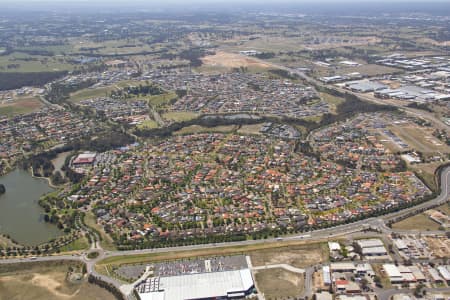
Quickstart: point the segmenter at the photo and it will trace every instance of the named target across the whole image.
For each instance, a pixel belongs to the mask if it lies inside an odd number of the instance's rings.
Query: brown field
[[[31,266],[27,269],[18,271],[10,271],[0,274],[0,300],[82,300],[86,299],[99,300],[111,300],[115,298],[105,290],[97,286],[88,283],[85,277],[78,282],[72,282],[66,278],[69,266],[65,264],[59,265],[50,264],[48,265]]]
[[[288,264],[298,268],[302,268],[317,264],[326,261],[328,257],[328,253],[324,244],[312,244],[308,245],[304,245],[287,247],[282,248],[267,249],[251,252],[250,255],[253,266],[260,266],[276,264]]]
[[[432,231],[439,230],[440,225],[432,220],[427,216],[424,214],[420,214],[403,220],[397,223],[394,223],[392,226],[393,229],[402,230],[428,230]]]
[[[424,237],[424,238],[427,243],[429,247],[433,252],[436,257],[443,258],[449,258],[450,256],[450,240],[444,237]]]
[[[260,292],[264,294],[265,299],[278,299],[294,297],[299,297],[303,293],[304,285],[304,278],[302,274],[298,274],[287,271],[283,269],[278,268],[274,269],[262,270],[258,271],[255,276],[256,284]]]
[[[269,63],[264,62],[257,59],[242,55],[241,54],[219,51],[214,55],[207,56],[202,59],[204,64],[207,66],[219,67],[232,68],[246,67],[269,68],[273,68],[273,66]]]
[[[329,288],[329,287],[324,284],[323,277],[323,273],[321,269],[318,271],[313,273],[313,277],[312,280],[313,284],[313,288],[318,290],[319,289],[325,290]]]
[[[448,201],[447,203],[442,205],[438,207],[437,206],[437,210],[438,210],[448,215],[450,215],[450,204]]]
[[[450,46],[450,41],[447,41],[439,42],[433,39],[427,38],[422,38],[417,41],[419,42],[429,44],[430,44],[434,46],[443,46],[445,47]]]
[[[36,111],[40,108],[42,107],[42,103],[37,99],[39,98],[30,97],[26,97],[28,98],[20,98],[12,102],[6,103],[1,103],[0,101],[0,115],[14,116],[14,115],[30,113]]]
[[[447,153],[449,152],[449,147],[444,143],[437,139],[436,137],[432,136],[432,131],[424,129],[412,124],[404,124],[406,125],[394,126],[389,128],[400,138],[409,145],[409,147],[415,150],[420,151],[424,153],[434,153],[438,152]]]

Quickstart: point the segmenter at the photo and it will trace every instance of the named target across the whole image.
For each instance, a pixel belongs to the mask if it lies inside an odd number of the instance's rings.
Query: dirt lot
[[[310,244],[312,245],[286,247],[256,251],[250,253],[253,266],[261,266],[275,264],[289,264],[298,268],[302,268],[323,262],[328,258],[328,252],[325,244]]]
[[[49,266],[32,267],[27,270],[23,270],[15,272],[11,271],[6,273],[0,274],[0,300],[82,300],[86,299],[99,300],[111,300],[115,298],[105,290],[89,283],[84,279],[78,282],[70,282],[66,277],[68,269],[67,265]]]
[[[444,237],[424,237],[425,240],[429,246],[430,250],[432,250],[435,256],[441,258],[445,257],[448,258],[450,257],[450,240]]]
[[[218,51],[215,55],[207,56],[202,59],[204,64],[207,66],[221,67],[232,68],[246,67],[269,68],[274,67],[269,63],[264,62],[241,54]]]
[[[318,289],[326,290],[330,287],[324,284],[323,277],[323,273],[321,269],[318,271],[313,274],[313,286],[315,290],[320,290]]]
[[[278,269],[262,270],[257,272],[255,276],[256,284],[267,300],[276,299],[292,297],[298,297],[302,294],[304,286],[304,280],[303,275],[290,272],[283,269]]]

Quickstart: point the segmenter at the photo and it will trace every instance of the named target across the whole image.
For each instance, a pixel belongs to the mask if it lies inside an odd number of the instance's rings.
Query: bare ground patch
[[[208,66],[220,67],[233,68],[246,67],[269,68],[273,68],[272,64],[264,62],[260,60],[243,55],[235,53],[223,52],[224,51],[219,51],[214,55],[207,56],[202,59],[204,64]]]
[[[328,254],[326,250],[322,244],[314,244],[310,245],[285,247],[255,251],[250,253],[253,266],[260,266],[278,264],[288,264],[298,268],[303,268],[323,262],[327,260]]]
[[[277,299],[291,297],[298,297],[302,294],[304,287],[304,280],[303,275],[298,274],[287,271],[286,270],[277,268],[278,269],[262,270],[258,271],[255,276],[257,286],[264,295],[266,299]]]

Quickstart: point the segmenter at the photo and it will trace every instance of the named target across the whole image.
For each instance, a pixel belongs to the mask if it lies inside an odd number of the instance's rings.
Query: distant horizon
[[[422,0],[333,0],[270,0],[262,2],[255,0],[194,0],[190,1],[174,0],[157,1],[133,0],[126,1],[120,0],[71,0],[67,1],[61,0],[0,0],[3,11],[28,11],[32,12],[39,11],[54,11],[72,13],[103,14],[101,13],[142,11],[149,12],[190,12],[215,11],[224,13],[242,10],[251,11],[307,13],[366,13],[407,13],[411,12],[450,15],[450,0],[434,0],[430,1]],[[91,10],[87,11],[86,8],[95,8],[95,11]]]

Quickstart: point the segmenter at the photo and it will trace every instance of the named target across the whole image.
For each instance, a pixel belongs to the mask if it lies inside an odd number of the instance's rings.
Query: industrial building
[[[139,284],[136,288],[139,295],[142,300],[169,300],[200,299],[204,300],[209,299],[229,299],[242,298],[253,292],[254,284],[250,269],[243,269],[241,270],[192,274],[166,277],[149,278]]]
[[[450,272],[448,267],[446,266],[438,266],[437,269],[442,277],[448,285],[449,283],[450,285]]]
[[[331,274],[330,267],[328,266],[323,266],[322,270],[323,272],[323,281],[324,285],[328,285],[327,286],[331,285],[332,281],[331,280]]]
[[[383,256],[387,255],[387,251],[382,241],[378,239],[367,239],[365,240],[361,240],[357,241],[358,246],[361,248],[361,254],[367,257],[368,256]]]
[[[391,283],[395,284],[398,283],[403,283],[404,281],[404,279],[401,273],[397,267],[393,264],[383,264],[383,269],[385,273],[388,277]]]
[[[72,165],[76,166],[85,165],[91,165],[95,161],[97,154],[95,153],[89,152],[85,152],[80,154],[73,160]]]

